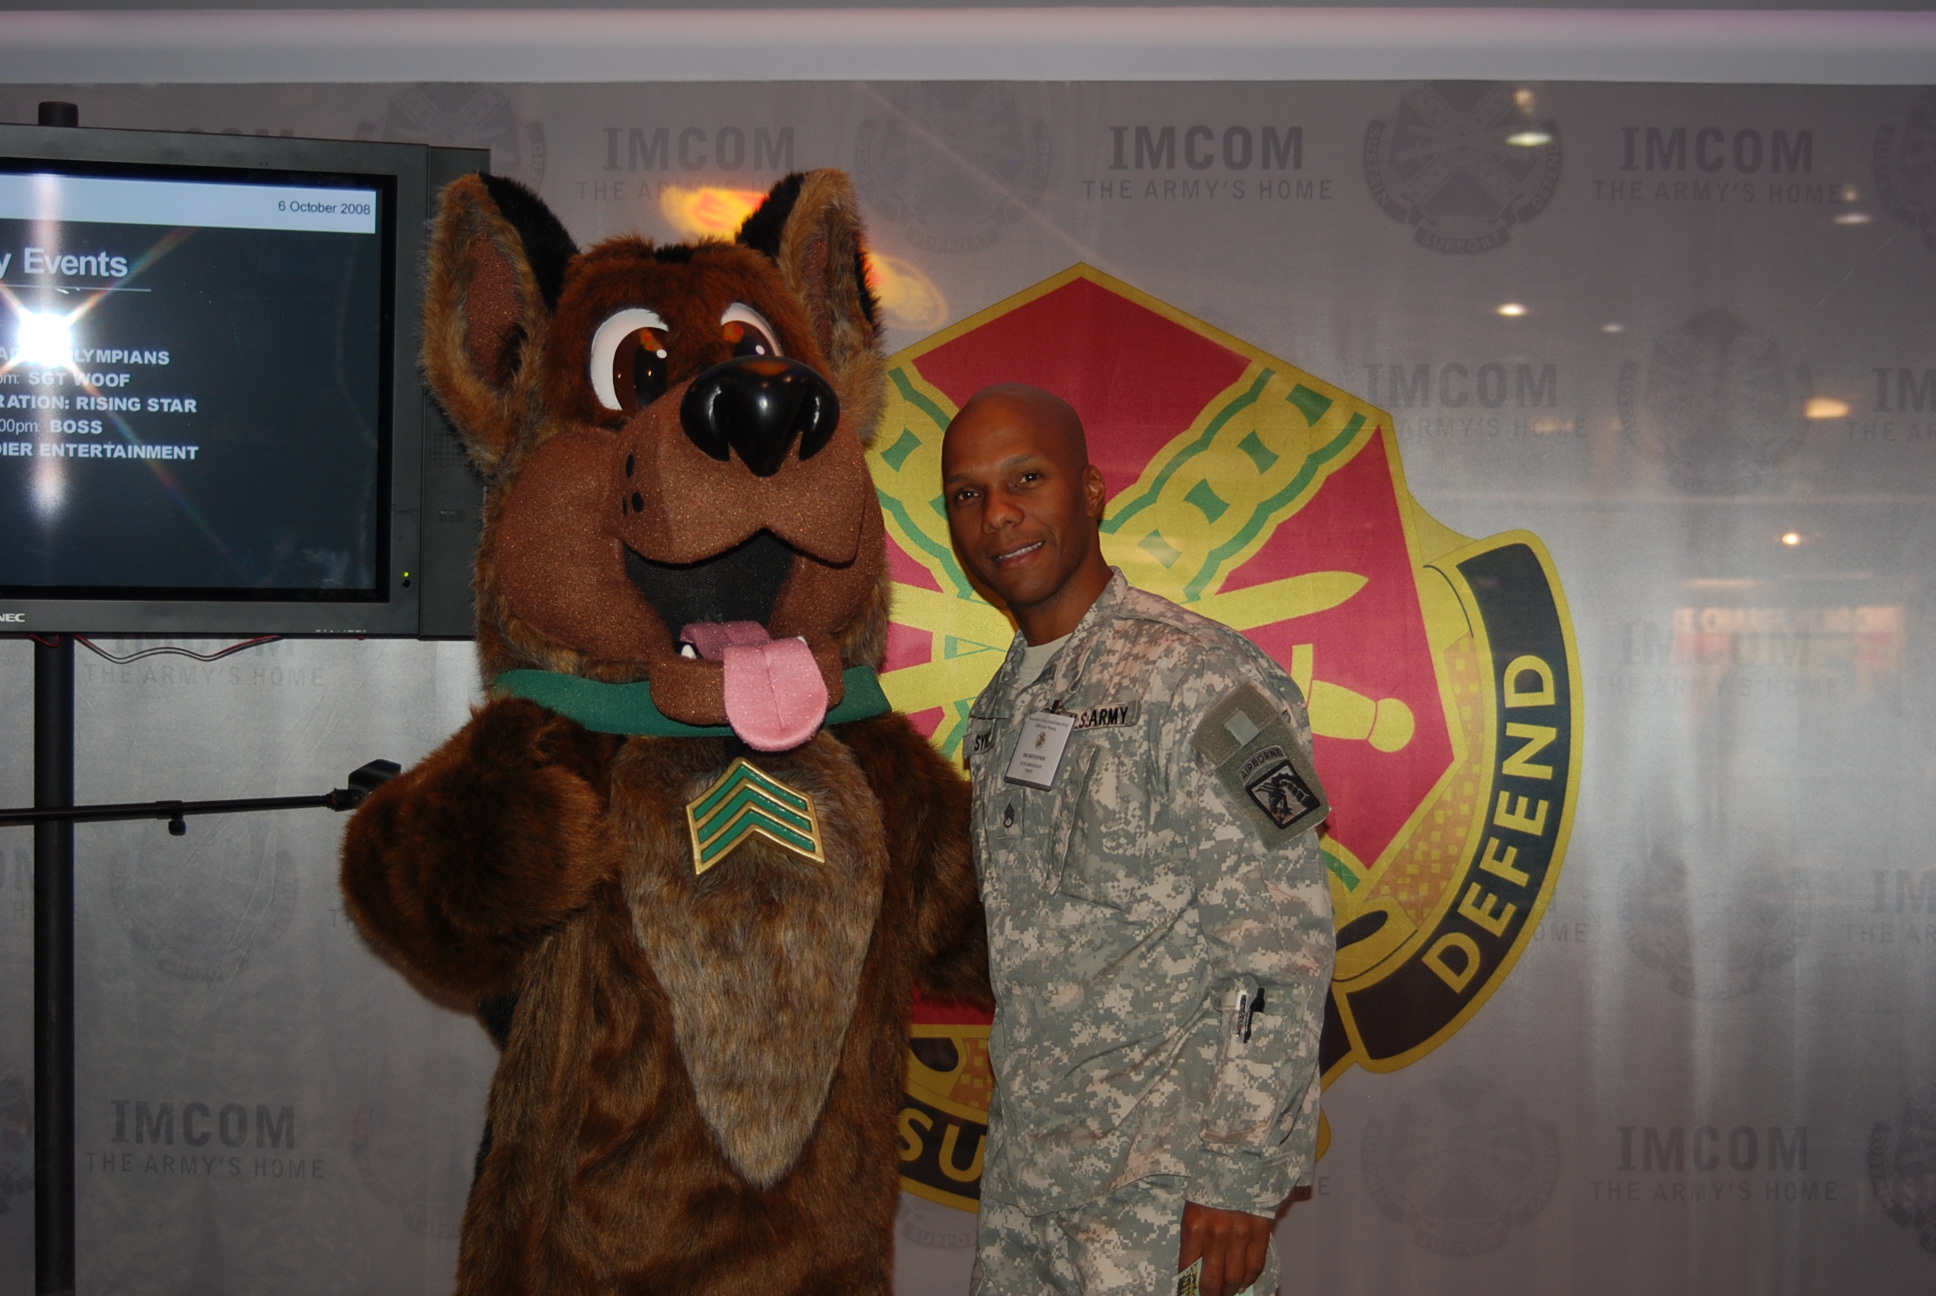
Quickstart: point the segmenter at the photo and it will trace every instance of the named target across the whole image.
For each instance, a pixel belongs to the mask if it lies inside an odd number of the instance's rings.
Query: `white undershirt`
[[[1021,681],[1024,687],[1037,681],[1050,661],[1069,639],[1069,634],[1039,645],[1026,645],[1021,670]]]

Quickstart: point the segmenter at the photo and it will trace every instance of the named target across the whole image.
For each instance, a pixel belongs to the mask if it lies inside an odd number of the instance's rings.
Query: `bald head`
[[[977,391],[949,424],[942,445],[943,491],[952,537],[969,570],[1007,605],[1030,643],[1047,642],[1069,632],[1108,583],[1110,572],[1100,550],[1098,527],[1106,502],[1102,474],[1090,463],[1081,419],[1067,402],[1043,389],[1019,384],[1000,384]]]
[[[1089,464],[1085,432],[1076,410],[1056,394],[1028,384],[1006,383],[986,386],[972,396],[951,422],[944,436],[944,458],[948,439],[956,436],[958,428],[970,430],[990,421],[1026,429],[1041,451],[1072,463],[1079,469]]]

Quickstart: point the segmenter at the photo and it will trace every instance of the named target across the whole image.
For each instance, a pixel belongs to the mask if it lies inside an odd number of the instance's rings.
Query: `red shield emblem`
[[[885,690],[948,754],[957,755],[968,706],[1003,658],[1014,629],[974,593],[951,550],[938,487],[941,432],[960,405],[989,382],[1028,382],[1059,393],[1079,410],[1110,493],[1103,548],[1132,582],[1240,629],[1280,661],[1309,703],[1318,765],[1334,808],[1323,835],[1341,942],[1323,1055],[1328,1083],[1353,1063],[1381,1071],[1406,1065],[1454,1032],[1505,975],[1552,891],[1571,818],[1579,742],[1577,660],[1559,586],[1538,539],[1520,532],[1475,542],[1434,522],[1409,495],[1388,414],[1086,266],[1077,266],[911,347],[890,361],[888,404],[870,459],[888,521],[896,590]],[[924,1196],[972,1209],[980,1132],[971,1109],[936,1090],[944,1073],[951,1094],[985,1094],[987,1082],[960,1069],[986,1063],[985,1027],[917,1012],[916,1047],[902,1132],[905,1186]]]

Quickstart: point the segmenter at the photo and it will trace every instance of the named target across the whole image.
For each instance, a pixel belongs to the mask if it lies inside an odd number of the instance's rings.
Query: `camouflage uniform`
[[[982,1197],[977,1252],[970,1292],[989,1295],[1016,1293],[1091,1296],[1172,1293],[1176,1276],[1185,1183],[1179,1176],[1151,1176],[1084,1205],[1034,1217],[1018,1206]],[[1264,1296],[1277,1292],[1279,1275],[1275,1245],[1271,1245],[1261,1275],[1246,1292]]]
[[[1329,893],[1315,832],[1277,828],[1267,801],[1262,753],[1296,746],[1307,769],[1311,738],[1300,693],[1282,670],[1240,634],[1127,584],[1119,571],[1038,680],[1021,680],[1022,639],[974,705],[966,742],[974,787],[974,834],[998,1007],[989,1043],[997,1084],[981,1190],[985,1221],[977,1291],[1022,1293],[998,1275],[1019,1272],[1003,1252],[1021,1244],[1012,1219],[1070,1213],[1152,1177],[1174,1177],[1189,1201],[1269,1215],[1310,1170],[1318,1116],[1318,1043],[1333,951]],[[1028,715],[1054,708],[1076,719],[1051,790],[1010,783],[1004,777]],[[1251,699],[1250,720],[1228,720],[1232,701]]]

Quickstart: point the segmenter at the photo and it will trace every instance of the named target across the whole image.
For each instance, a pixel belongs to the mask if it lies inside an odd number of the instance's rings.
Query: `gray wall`
[[[551,71],[459,84],[376,83],[354,58],[279,84],[43,84],[11,74],[0,118],[28,121],[39,98],[76,99],[87,124],[412,139],[493,147],[497,168],[537,186],[583,242],[628,229],[674,237],[655,199],[668,182],[764,186],[773,174],[612,166],[608,130],[792,128],[793,163],[859,173],[877,250],[917,266],[941,298],[939,317],[891,320],[897,350],[1081,260],[1393,414],[1409,486],[1425,514],[1471,538],[1526,528],[1549,547],[1570,602],[1586,690],[1586,757],[1572,841],[1551,907],[1500,990],[1448,1044],[1391,1074],[1352,1068],[1326,1094],[1332,1140],[1315,1192],[1281,1227],[1289,1291],[1770,1292],[1921,1290],[1936,1276],[1936,1204],[1925,1160],[1936,1076],[1936,879],[1929,594],[1936,481],[1930,91],[1909,85],[1758,86],[1722,57],[1703,85],[1512,82],[1557,129],[1560,169],[1551,191],[1488,252],[1436,252],[1374,202],[1364,159],[1368,127],[1394,120],[1422,68],[1371,81],[910,84],[886,61],[867,83],[587,84]],[[80,1283],[88,1293],[445,1291],[492,1052],[472,1019],[413,990],[345,927],[333,879],[340,820],[322,811],[196,822],[181,840],[150,824],[79,829]],[[467,645],[290,641],[203,667],[164,657],[123,668],[80,655],[79,794],[84,801],[316,792],[373,755],[411,762],[461,724],[477,685]],[[1162,183],[1239,178],[1224,169],[1113,173],[1113,126],[1301,124],[1303,164],[1279,200]],[[28,833],[0,829],[0,1089],[31,1072]],[[968,1216],[908,1197],[900,1239],[905,1291],[962,1291]],[[1487,406],[1446,373],[1553,366],[1552,393]],[[30,1291],[29,1199],[15,1195],[0,1218],[0,1293]],[[1713,127],[1728,148],[1647,167],[1646,133]],[[26,729],[31,653],[0,643],[0,712]],[[1811,150],[1779,179],[1735,139],[1780,131]],[[933,142],[887,170],[868,142],[911,121]],[[29,799],[28,752],[19,740],[0,759],[0,803]],[[993,121],[1019,122],[1042,147],[1025,167],[996,145]],[[141,50],[111,38],[94,55],[104,83]],[[204,1103],[214,1137],[188,1156],[184,1115]],[[149,48],[157,80],[201,56]],[[997,190],[962,189],[965,156]],[[1104,202],[1098,183],[1126,178],[1134,196]],[[971,196],[921,215],[920,194]],[[1763,455],[1715,432],[1744,427]],[[1424,224],[1453,214],[1423,199]]]

